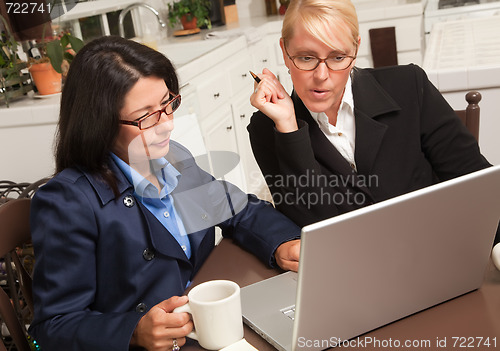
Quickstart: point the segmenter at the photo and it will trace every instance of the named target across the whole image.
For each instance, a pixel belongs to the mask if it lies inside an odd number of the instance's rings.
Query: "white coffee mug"
[[[213,280],[195,286],[188,294],[189,302],[186,304],[175,309],[174,312],[186,312],[192,315],[194,326],[194,330],[187,336],[198,341],[203,348],[211,350],[218,350],[239,341],[243,338],[243,327],[240,294],[240,287],[234,282],[226,280]]]

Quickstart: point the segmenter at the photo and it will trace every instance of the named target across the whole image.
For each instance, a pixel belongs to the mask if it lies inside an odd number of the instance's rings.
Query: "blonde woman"
[[[355,68],[360,41],[356,11],[350,0],[292,0],[285,15],[280,43],[285,63],[289,70],[294,89],[290,97],[271,71],[264,69],[249,101],[259,110],[254,114],[248,129],[254,154],[271,191],[276,208],[301,226],[309,224],[377,202],[490,166],[481,154],[477,143],[436,88],[431,84],[423,70],[415,65],[410,65],[372,69]]]

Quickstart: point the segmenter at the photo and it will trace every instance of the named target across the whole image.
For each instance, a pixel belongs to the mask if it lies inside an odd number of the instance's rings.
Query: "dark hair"
[[[170,91],[176,94],[179,92],[178,81],[174,68],[169,59],[159,52],[139,43],[116,36],[106,36],[94,40],[83,47],[77,54],[70,67],[62,93],[59,119],[55,150],[56,172],[60,172],[67,167],[78,167],[102,177],[116,192],[116,181],[108,166],[109,155],[118,133],[119,123],[119,113],[124,103],[125,96],[140,78],[153,76],[163,79]]]

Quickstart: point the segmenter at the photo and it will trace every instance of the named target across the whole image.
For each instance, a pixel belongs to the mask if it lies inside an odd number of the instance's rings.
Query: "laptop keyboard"
[[[296,319],[295,318],[295,305],[288,307],[281,310],[281,311],[284,315],[288,317],[292,320]]]

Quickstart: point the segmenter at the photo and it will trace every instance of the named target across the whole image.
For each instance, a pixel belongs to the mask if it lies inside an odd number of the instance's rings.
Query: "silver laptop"
[[[243,288],[241,292],[243,321],[279,350],[312,350],[332,347],[381,326],[481,287],[500,217],[500,166],[495,166],[348,213],[304,227],[302,231],[301,257],[298,274],[286,273]]]

